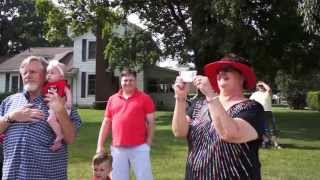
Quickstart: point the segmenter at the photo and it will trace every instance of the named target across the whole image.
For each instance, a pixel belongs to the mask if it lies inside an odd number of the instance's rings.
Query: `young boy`
[[[48,65],[47,70],[47,76],[46,74],[47,81],[42,90],[43,90],[43,94],[52,93],[56,93],[60,96],[66,98],[66,104],[65,106],[68,113],[69,114],[70,114],[72,103],[72,97],[70,87],[65,79],[65,74],[66,68],[64,64],[56,60],[51,60]],[[56,138],[51,148],[52,151],[56,151],[60,149],[62,145],[63,134],[59,123],[53,111],[49,109],[49,116],[47,121],[53,130],[56,135]]]
[[[93,180],[111,180],[112,162],[112,157],[110,154],[104,153],[99,153],[95,154],[92,160],[93,178]]]

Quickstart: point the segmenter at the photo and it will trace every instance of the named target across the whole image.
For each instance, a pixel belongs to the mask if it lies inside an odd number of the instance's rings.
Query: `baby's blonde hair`
[[[47,71],[49,69],[57,68],[61,75],[64,76],[66,71],[66,67],[65,64],[62,63],[57,60],[53,60],[49,61],[49,63],[47,67]]]

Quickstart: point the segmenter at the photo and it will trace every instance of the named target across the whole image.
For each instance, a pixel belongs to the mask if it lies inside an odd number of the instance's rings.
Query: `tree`
[[[37,15],[43,18],[44,19],[43,24],[43,30],[46,40],[48,40],[51,45],[57,45],[55,46],[62,45],[70,46],[72,45],[72,41],[70,37],[68,35],[67,28],[69,21],[66,17],[65,19],[65,13],[63,9],[56,6],[50,1],[46,0],[36,0],[36,5],[35,3]]]
[[[272,1],[263,0],[261,1],[251,0],[233,1],[217,0],[213,1],[207,0],[195,0],[187,1],[167,0],[151,1],[129,0],[122,0],[121,4],[128,13],[137,13],[152,33],[163,35],[162,42],[165,48],[164,53],[176,58],[181,62],[189,61],[194,62],[198,70],[202,70],[204,64],[216,59],[228,52],[233,52],[249,59],[253,65],[259,77],[265,80],[272,81],[275,77],[278,70],[282,69],[291,74],[298,76],[311,69],[319,67],[319,37],[314,34],[309,34],[305,33],[302,27],[302,18],[297,15],[298,2],[294,0]]]
[[[320,12],[319,10],[320,6],[320,2],[316,0],[301,0],[299,6],[299,12],[301,16],[302,14],[303,20],[303,24],[308,32],[313,33],[320,33]]]
[[[51,8],[47,0],[38,0],[39,11],[46,14],[48,27],[47,36],[49,39],[58,40],[61,38],[60,33],[65,31],[68,28],[65,26],[70,26],[71,30],[75,36],[91,31],[95,34],[96,38],[96,103],[103,102],[117,90],[113,88],[113,68],[130,65],[134,65],[146,62],[152,61],[159,57],[159,53],[158,49],[148,33],[142,31],[136,27],[133,28],[135,32],[129,32],[122,37],[112,31],[121,25],[127,27],[133,27],[124,20],[125,16],[122,14],[120,9],[114,1],[102,0],[93,0],[89,1],[81,0],[59,0],[60,7]],[[142,47],[142,42],[146,46]],[[52,14],[59,14],[57,15],[50,15]]]
[[[112,82],[113,72],[106,72],[106,68],[108,68],[108,60],[104,60],[104,53],[103,55],[104,48],[108,43],[111,33],[113,26],[118,23],[119,19],[120,19],[119,14],[112,9],[112,4],[107,0],[93,0],[89,1],[81,0],[59,0],[58,2],[64,10],[67,19],[68,17],[69,19],[71,30],[75,35],[79,35],[87,32],[91,30],[95,34],[96,38],[96,96],[95,94],[96,103],[98,104],[105,101],[107,97],[111,96],[114,92],[111,86]]]
[[[49,46],[48,42],[46,41],[43,35],[42,26],[43,19],[35,14],[35,0],[0,0],[0,56],[7,55],[13,55],[23,50],[33,46]]]
[[[109,61],[111,70],[117,68],[121,70],[124,67],[129,67],[135,69],[138,67],[141,68],[146,64],[155,64],[159,59],[161,55],[161,51],[149,32],[145,31],[134,25],[129,23],[128,25],[127,23],[123,25],[127,28],[126,29],[123,35],[119,36],[113,36],[108,44],[105,49],[105,55]]]
[[[259,33],[252,24],[255,19],[249,19],[247,14],[240,11],[247,9],[254,10],[256,4],[243,4],[231,1],[211,1],[207,0],[195,1],[179,1],[171,0],[149,1],[127,1],[122,1],[122,6],[130,13],[138,13],[140,17],[146,21],[146,25],[151,32],[163,35],[162,42],[165,48],[165,54],[182,62],[194,62],[198,70],[202,70],[203,65],[219,57],[228,52],[232,51],[241,55],[245,55],[245,52],[241,51],[245,45],[253,44],[254,39]]]

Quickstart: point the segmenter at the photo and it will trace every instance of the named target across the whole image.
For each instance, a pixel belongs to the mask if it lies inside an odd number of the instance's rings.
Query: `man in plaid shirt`
[[[24,92],[15,94],[8,97],[4,100],[0,106],[0,133],[5,133],[3,145],[4,159],[2,180],[20,180],[24,179],[37,180],[63,180],[67,179],[67,162],[68,158],[67,145],[75,141],[76,135],[81,123],[79,116],[76,110],[73,108],[69,117],[64,107],[64,99],[55,94],[47,94],[43,96],[41,93],[41,89],[45,81],[46,63],[44,59],[40,57],[32,56],[23,60],[20,66],[20,72],[24,86]],[[48,107],[54,111],[61,126],[64,136],[62,148],[54,152],[49,149],[56,136],[46,120],[48,116]]]

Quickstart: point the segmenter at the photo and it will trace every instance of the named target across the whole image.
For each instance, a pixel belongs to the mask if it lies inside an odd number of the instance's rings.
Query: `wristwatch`
[[[9,117],[9,114],[6,114],[4,117],[4,121],[10,124],[14,122],[14,120]]]

